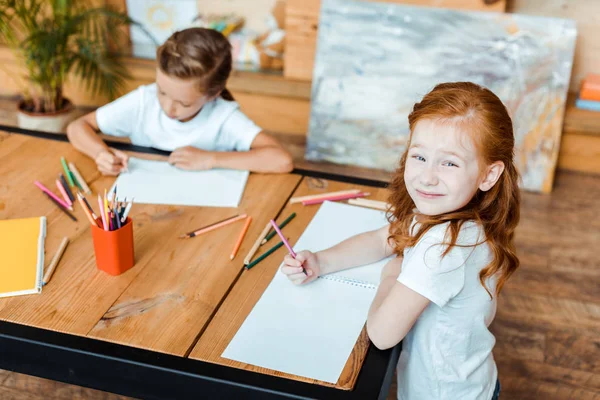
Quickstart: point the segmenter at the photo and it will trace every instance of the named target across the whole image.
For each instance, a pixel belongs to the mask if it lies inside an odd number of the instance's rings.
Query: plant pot
[[[66,105],[62,110],[51,113],[36,113],[23,110],[25,103],[23,99],[18,103],[17,110],[18,127],[25,129],[59,133],[64,133],[69,122],[73,119],[74,113],[74,105],[66,98]]]

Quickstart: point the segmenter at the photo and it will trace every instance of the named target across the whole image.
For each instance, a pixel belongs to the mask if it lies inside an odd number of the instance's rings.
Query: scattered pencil
[[[245,218],[247,217],[246,213],[241,215],[237,215],[215,223],[209,225],[198,229],[198,230],[190,232],[186,234],[180,236],[180,238],[191,238],[199,235],[213,230]]]
[[[245,236],[249,228],[252,218],[251,216],[248,216],[245,223],[235,244],[232,252],[230,256],[230,260],[233,260],[238,251]]]
[[[59,204],[66,209],[71,210],[72,212],[72,207],[70,206],[62,200],[51,191],[38,181],[34,181],[34,184]]]
[[[310,200],[303,201],[302,204],[306,206],[307,205],[321,204],[325,201],[335,201],[344,200],[361,197],[365,197],[370,195],[370,193],[365,192],[361,192],[359,193],[358,193],[338,195],[330,197],[326,197]]]
[[[75,186],[75,182],[74,182],[72,174],[67,165],[67,163],[64,157],[61,157],[61,161],[65,174],[70,186],[73,187]]]
[[[389,207],[389,204],[385,202],[381,201],[367,199],[361,198],[356,198],[354,199],[350,199],[348,200],[348,204],[356,205],[371,208],[380,210],[385,211],[387,211]]]
[[[267,222],[266,226],[265,227],[257,239],[247,255],[244,260],[244,265],[249,265],[252,259],[252,258],[261,244],[263,239],[264,239],[271,228],[270,222]]]
[[[279,229],[283,229],[296,215],[296,213],[294,212],[289,216],[279,225]],[[276,233],[274,230],[267,234],[267,236],[261,241],[261,245],[263,245],[276,235]]]
[[[76,167],[73,163],[69,162],[68,166],[69,166],[71,172],[72,172],[84,193],[90,195],[88,194],[93,194],[92,193],[89,187]]]
[[[64,237],[59,246],[59,247],[51,261],[45,274],[43,278],[42,285],[43,286],[47,285],[51,278],[69,242],[69,237]]]
[[[290,204],[293,204],[316,199],[325,198],[342,195],[349,194],[354,194],[362,192],[360,189],[352,189],[348,190],[317,194],[315,195],[310,195],[298,197],[294,197],[290,199]]]
[[[47,197],[50,200],[63,212],[72,220],[76,222],[77,222],[77,218],[70,213],[67,208],[66,208],[53,197],[46,192],[43,192]]]
[[[255,260],[253,261],[249,264],[244,267],[248,270],[250,269],[259,263],[271,254],[284,245],[283,241],[281,241],[271,248],[264,253]]]
[[[71,206],[73,205],[72,201],[64,188],[60,180],[58,179],[55,180],[57,188],[63,197],[63,198],[68,205]]]
[[[71,202],[75,202],[75,198],[69,187],[64,175],[63,174],[59,174],[59,178],[62,183],[63,186],[68,195],[71,200]]]

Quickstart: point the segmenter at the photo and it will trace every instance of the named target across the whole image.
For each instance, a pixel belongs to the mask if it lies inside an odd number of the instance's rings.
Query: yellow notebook
[[[0,220],[0,297],[37,293],[41,292],[44,261],[44,245],[46,233],[46,217],[37,217],[22,219]]]

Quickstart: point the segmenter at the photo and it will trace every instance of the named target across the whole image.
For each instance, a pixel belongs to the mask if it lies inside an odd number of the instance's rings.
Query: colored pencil
[[[53,257],[43,278],[42,285],[43,286],[47,285],[51,278],[69,242],[69,237],[64,237],[60,244],[58,249]]]
[[[59,178],[68,195],[72,202],[76,201],[75,200],[75,198],[69,187],[69,186],[63,174],[59,174]]]
[[[348,199],[348,204],[356,205],[371,208],[380,210],[385,211],[387,211],[389,204],[385,202],[382,201],[372,200],[361,198],[357,198],[353,199]]]
[[[111,230],[110,226],[109,211],[109,207],[107,197],[107,191],[105,188],[104,192],[104,196],[103,201],[104,206],[103,210],[105,214],[105,218],[108,229],[109,230]]]
[[[63,198],[68,205],[72,207],[73,204],[70,198],[66,192],[59,179],[56,179],[55,183],[56,183],[57,188],[63,197]]]
[[[229,224],[245,218],[247,217],[246,213],[241,215],[235,216],[219,222],[212,224],[189,233],[184,235],[180,236],[180,238],[191,238],[199,235],[213,230]]]
[[[42,184],[38,181],[34,181],[34,184],[44,192],[51,197],[58,203],[65,208],[72,211],[72,208],[66,203],[57,196]]]
[[[244,225],[242,229],[230,256],[230,260],[234,259],[249,228],[252,218],[251,216],[248,216]]]
[[[286,239],[277,225],[274,220],[269,221],[277,233],[288,250],[290,254],[294,259],[296,258],[296,254]],[[307,273],[304,267],[302,266],[303,273],[307,276]]]
[[[106,231],[108,231],[108,225],[106,219],[106,214],[104,208],[104,204],[102,200],[102,198],[100,194],[98,194],[98,203],[99,205],[101,218],[103,226],[102,228]]]
[[[132,198],[132,199],[127,205],[124,210],[123,215],[121,218],[121,223],[123,223],[126,221],[128,214],[129,214],[132,207],[134,198]]]
[[[250,269],[267,257],[278,249],[285,244],[281,241],[271,248],[264,253],[255,260],[253,261],[249,264],[244,267],[249,270]]]
[[[360,189],[351,189],[347,190],[325,193],[298,197],[294,197],[290,199],[290,204],[298,203],[311,200],[322,198],[327,198],[333,196],[348,194],[354,194],[362,192]]]
[[[279,229],[283,229],[296,215],[296,213],[294,212],[289,216],[279,225]],[[276,233],[273,229],[270,233],[268,233],[266,237],[261,241],[261,245],[263,245],[276,235]]]
[[[92,194],[92,193],[89,187],[76,167],[73,163],[69,162],[68,166],[69,166],[70,170],[73,174],[77,180],[84,193],[88,194]]]
[[[84,202],[83,200],[83,196],[79,193],[78,194],[78,201],[79,201],[81,205],[83,210],[91,224],[96,226],[99,227],[97,223],[90,210]]]
[[[362,192],[361,193],[347,194],[343,195],[339,195],[331,197],[315,199],[311,200],[303,201],[302,204],[306,206],[307,205],[321,204],[325,201],[334,201],[345,200],[355,198],[364,197],[370,195],[370,193]]]
[[[91,215],[95,222],[98,218],[93,209],[87,200],[86,197],[79,193],[84,202],[91,214]]]
[[[61,157],[61,162],[70,186],[73,187],[75,186],[74,180],[68,167],[66,161],[64,157]]]
[[[76,217],[71,214],[66,208],[53,197],[51,195],[44,191],[43,193],[63,212],[71,219],[76,222],[78,222],[77,221]]]
[[[252,247],[247,255],[244,260],[244,264],[246,265],[250,264],[252,258],[261,244],[262,241],[265,237],[271,228],[270,222],[268,222],[263,230]]]

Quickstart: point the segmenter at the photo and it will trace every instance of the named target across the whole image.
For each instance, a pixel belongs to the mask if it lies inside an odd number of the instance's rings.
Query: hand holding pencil
[[[321,267],[317,255],[310,251],[304,250],[297,253],[295,259],[291,254],[287,254],[284,258],[281,270],[295,285],[305,284],[314,281],[321,273]]]

